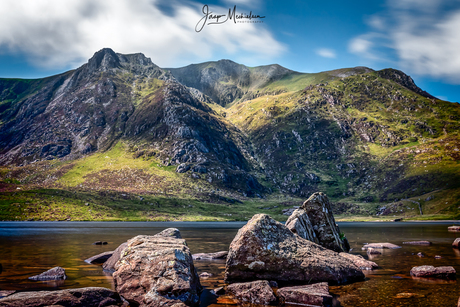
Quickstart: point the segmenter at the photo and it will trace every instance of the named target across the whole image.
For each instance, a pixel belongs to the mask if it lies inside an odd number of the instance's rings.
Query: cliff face
[[[313,74],[301,74],[276,65],[251,68],[226,60],[197,64],[175,69],[163,69],[141,54],[121,55],[107,48],[96,53],[83,67],[59,75],[37,80],[0,79],[0,164],[21,174],[20,170],[38,162],[59,159],[66,164],[113,148],[117,144],[126,144],[125,150],[132,158],[168,167],[178,173],[174,180],[181,182],[183,176],[204,181],[215,189],[225,189],[248,196],[276,193],[305,197],[316,191],[324,191],[334,199],[345,198],[354,201],[387,201],[424,194],[436,189],[459,188],[459,127],[460,110],[459,105],[439,100],[417,87],[411,78],[402,72],[391,69],[376,71],[363,67],[351,68]],[[56,176],[55,181],[73,168],[69,163],[67,169]],[[16,177],[23,181],[29,178],[25,174]],[[4,172],[4,178],[10,178],[12,173]]]

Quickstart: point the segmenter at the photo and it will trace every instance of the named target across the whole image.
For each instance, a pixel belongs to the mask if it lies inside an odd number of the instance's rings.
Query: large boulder
[[[121,254],[123,251],[127,246],[127,242],[124,242],[115,249],[112,254],[103,264],[103,270],[107,272],[112,273],[115,271],[115,265],[121,257]]]
[[[233,296],[237,299],[243,303],[246,303],[262,305],[269,305],[277,301],[272,288],[267,280],[259,280],[257,281],[241,283],[233,283],[227,287],[227,293]]]
[[[308,285],[289,287],[278,289],[277,294],[283,304],[289,304],[305,306],[332,306],[332,297],[329,293],[329,288],[327,282]]]
[[[40,274],[28,278],[31,280],[40,281],[61,280],[65,280],[67,277],[65,273],[65,269],[61,267],[55,267],[51,269]]]
[[[320,282],[325,281],[333,283],[341,283],[364,279],[364,275],[360,269],[353,264],[353,262],[339,255],[338,253],[295,235],[284,225],[276,221],[266,214],[257,214],[247,224],[238,231],[230,246],[226,264],[225,282],[246,281],[264,279],[269,280],[299,282]]]
[[[289,229],[303,238],[319,244],[329,249],[339,252],[349,252],[349,246],[340,235],[340,231],[332,213],[331,204],[328,198],[324,193],[316,192],[309,197],[300,208],[293,212],[285,224]]]
[[[116,270],[113,274],[116,290],[126,299],[135,305],[144,306],[162,306],[185,305],[192,306],[198,304],[201,288],[200,281],[194,266],[191,253],[184,240],[180,238],[178,231],[166,232],[162,235],[150,236],[140,235],[129,240],[118,261],[115,266]]]
[[[32,307],[57,306],[80,307],[95,307],[118,306],[122,306],[123,303],[119,295],[115,292],[106,288],[94,287],[87,287],[89,288],[70,289],[54,291],[21,292],[13,294],[4,298],[0,299],[0,307]]]

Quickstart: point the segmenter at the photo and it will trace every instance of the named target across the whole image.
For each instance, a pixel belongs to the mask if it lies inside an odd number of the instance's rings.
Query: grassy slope
[[[192,180],[185,174],[177,174],[174,167],[166,167],[153,157],[146,159],[134,159],[132,149],[127,144],[119,143],[109,151],[92,155],[72,162],[47,161],[19,169],[0,169],[1,188],[0,199],[0,220],[69,220],[191,220],[214,221],[246,220],[256,213],[268,213],[280,221],[287,218],[281,214],[283,209],[302,204],[302,199],[291,198],[275,193],[263,200],[242,198],[231,191],[216,190],[212,185],[203,180]],[[429,100],[396,87],[387,80],[375,77],[372,73],[368,75],[389,88],[392,94],[401,94],[419,99],[421,107],[416,110],[406,110],[402,104],[389,105],[375,101],[365,106],[354,103],[361,98],[351,89],[362,86],[365,79],[361,76],[350,77],[352,84],[345,86],[340,80],[332,80],[330,73],[314,74],[294,74],[267,86],[270,91],[284,89],[287,93],[264,96],[234,105],[227,109],[215,105],[211,106],[218,114],[225,113],[228,121],[249,134],[265,126],[282,121],[294,113],[303,94],[299,90],[308,85],[329,81],[327,88],[332,91],[343,91],[349,115],[385,125],[396,134],[408,127],[400,123],[403,118],[413,119],[424,118],[427,124],[438,132],[434,135],[420,130],[412,123],[410,127],[411,134],[403,135],[403,140],[395,146],[388,146],[379,142],[362,144],[357,147],[364,154],[370,155],[375,164],[385,168],[387,161],[408,160],[405,176],[409,179],[420,175],[441,173],[441,175],[432,177],[446,187],[434,191],[416,190],[417,196],[404,195],[405,190],[397,189],[388,195],[390,199],[411,197],[403,201],[375,203],[359,203],[354,198],[334,199],[356,204],[358,215],[351,212],[339,215],[337,220],[382,220],[400,217],[415,219],[448,219],[459,218],[460,188],[457,180],[460,167],[456,149],[460,148],[460,137],[452,130],[459,118],[451,118],[453,114],[459,114],[458,107],[448,102],[437,101],[437,105],[431,105]],[[316,174],[325,182],[335,181],[339,187],[347,187],[348,179],[316,169]],[[375,209],[385,205],[391,209],[385,217],[375,217]],[[325,184],[322,189],[329,194],[334,190]],[[140,100],[145,94],[145,88],[138,89]],[[320,113],[327,115],[335,111],[319,109]],[[419,202],[425,215],[419,216],[419,205],[413,202]],[[295,127],[294,123],[287,122],[286,130]],[[272,186],[260,176],[260,181],[268,187]],[[237,198],[243,199],[243,203],[228,201]],[[319,98],[313,93],[310,99],[314,101]],[[376,176],[375,183],[384,178]],[[161,84],[150,84],[154,89]],[[355,97],[347,101],[348,94]],[[425,200],[433,194],[433,199]],[[443,133],[446,126],[448,131]]]

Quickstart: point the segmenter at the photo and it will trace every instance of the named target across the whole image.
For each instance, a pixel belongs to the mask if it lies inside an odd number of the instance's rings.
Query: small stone
[[[439,255],[435,255],[434,258],[437,259],[442,259],[443,257]]]
[[[328,283],[324,282],[323,283],[319,283],[308,285],[282,288],[277,291],[277,294],[283,304],[299,304],[303,306],[332,306],[332,297],[329,293]]]
[[[413,293],[398,293],[395,297],[395,298],[400,299],[417,298],[423,298],[426,296],[424,295]]]
[[[55,267],[51,269],[38,275],[33,276],[28,278],[28,279],[38,281],[58,280],[65,280],[67,277],[65,273],[65,269],[61,267]]]
[[[456,238],[452,244],[452,247],[455,248],[459,248],[460,242],[460,238]]]
[[[223,287],[219,287],[212,290],[212,292],[216,295],[221,295],[225,294],[225,289]]]
[[[362,249],[365,250],[369,248],[380,249],[395,249],[402,248],[399,246],[391,243],[385,242],[387,243],[372,243],[364,245]]]
[[[200,274],[199,277],[202,278],[208,278],[212,276],[213,276],[213,274],[206,272],[204,272]]]
[[[422,252],[418,252],[417,255],[419,257],[424,257],[424,254]]]
[[[236,298],[241,301],[247,303],[263,305],[269,305],[272,303],[276,302],[276,298],[267,280],[260,280],[258,281],[249,282],[243,283],[238,283],[230,284],[227,288],[227,292],[231,294]]]
[[[403,242],[403,244],[410,245],[429,245],[433,244],[429,241],[409,241],[407,242]]]

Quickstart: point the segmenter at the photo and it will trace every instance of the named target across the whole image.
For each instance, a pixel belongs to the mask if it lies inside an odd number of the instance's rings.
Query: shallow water
[[[0,262],[4,268],[0,276],[0,290],[29,290],[58,289],[95,286],[113,288],[111,277],[104,274],[101,266],[86,264],[85,259],[102,252],[115,249],[118,245],[138,234],[153,235],[168,227],[179,228],[192,253],[226,251],[238,229],[245,223],[202,223],[170,222],[164,223],[142,222],[0,222]],[[374,256],[371,260],[379,264],[380,269],[366,272],[366,281],[340,286],[331,286],[330,291],[335,297],[336,305],[347,306],[456,306],[460,291],[457,281],[420,280],[411,278],[409,271],[413,266],[424,265],[451,265],[460,273],[460,252],[450,246],[459,233],[448,232],[447,227],[452,223],[405,223],[339,223],[341,230],[346,234],[354,253],[366,255],[361,249],[364,243],[381,242],[390,242],[403,247],[395,250],[383,250],[382,255]],[[201,306],[230,306],[233,302],[224,297],[217,299],[210,294],[210,290],[223,285],[223,273],[226,261],[195,261],[198,272],[209,272],[215,276],[200,280],[205,288],[202,297]],[[39,282],[29,281],[27,277],[38,274],[54,266],[63,266],[69,279],[59,282]],[[402,245],[403,241],[428,240],[434,244],[428,246]],[[108,245],[91,245],[96,241],[107,241]],[[424,257],[417,257],[417,252],[422,252]],[[442,259],[435,259],[434,255],[441,255]],[[409,295],[400,293],[414,293]]]

